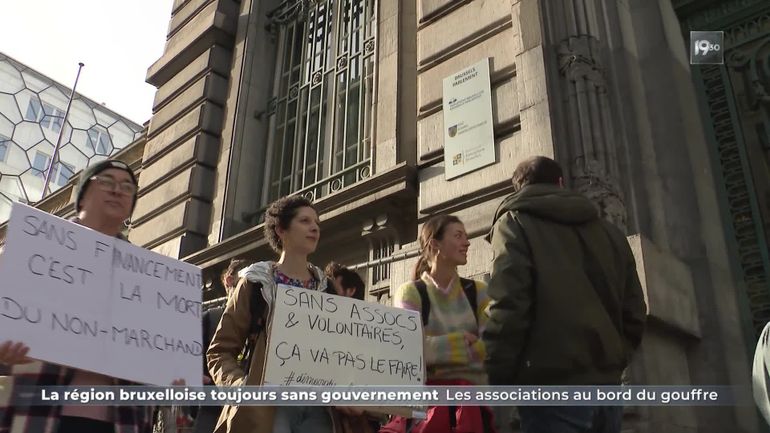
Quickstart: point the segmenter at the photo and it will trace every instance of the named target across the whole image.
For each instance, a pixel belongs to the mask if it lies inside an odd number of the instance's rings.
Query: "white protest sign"
[[[495,154],[491,91],[489,68],[489,58],[485,59],[444,79],[443,84],[444,148],[445,178],[448,180],[493,163],[497,160]]]
[[[8,340],[21,341],[30,347],[29,357],[142,383],[168,386],[174,379],[184,379],[189,386],[200,385],[202,380],[201,363],[202,350],[200,312],[201,273],[198,267],[141,248],[21,204],[14,202],[8,227],[5,249],[0,260],[0,341]]]
[[[324,386],[369,385],[419,385],[424,383],[422,326],[418,312],[411,311],[300,288],[278,285],[268,346],[264,383],[270,385]]]

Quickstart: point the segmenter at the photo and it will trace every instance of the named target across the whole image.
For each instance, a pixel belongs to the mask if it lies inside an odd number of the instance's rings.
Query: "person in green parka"
[[[624,233],[612,224],[600,218],[596,206],[582,194],[565,189],[562,170],[557,162],[542,156],[536,156],[519,163],[513,174],[514,192],[503,201],[495,213],[492,229],[487,237],[494,254],[488,292],[491,302],[487,310],[489,320],[482,336],[487,352],[485,366],[490,385],[620,385],[623,372],[641,341],[645,325],[647,310],[633,255]],[[555,432],[620,432],[622,407],[561,407],[521,406],[519,411],[523,433]]]

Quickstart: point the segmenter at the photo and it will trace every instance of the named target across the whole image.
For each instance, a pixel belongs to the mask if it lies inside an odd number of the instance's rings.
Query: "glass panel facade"
[[[50,160],[50,156],[40,151],[36,151],[33,159],[32,164],[33,172],[40,177],[44,177]]]
[[[57,168],[56,182],[59,186],[63,186],[67,184],[67,183],[74,174],[74,167],[71,166],[65,163],[58,163],[56,168]]]
[[[0,135],[0,162],[5,162],[7,156],[8,150],[8,145],[7,141],[10,140],[8,137],[3,137],[5,136]]]
[[[0,54],[0,222],[5,221],[9,215],[11,202],[18,201],[31,204],[41,199],[45,174],[56,141],[61,134],[61,145],[52,174],[49,187],[53,191],[67,184],[73,175],[88,165],[105,159],[129,144],[141,135],[142,127],[79,95],[73,102],[67,121],[63,119],[70,89],[66,89],[43,75],[5,56]]]
[[[109,133],[103,127],[95,126],[88,130],[88,135],[89,145],[96,154],[109,155],[112,147]]]
[[[39,100],[39,99],[35,98],[29,100],[27,106],[26,113],[24,119],[34,122],[38,122],[42,119],[43,115],[42,105]]]
[[[61,129],[62,122],[64,115],[64,111],[48,103],[40,102],[39,98],[31,98],[28,103],[26,112],[24,119],[29,121],[38,123],[43,127],[58,133]]]

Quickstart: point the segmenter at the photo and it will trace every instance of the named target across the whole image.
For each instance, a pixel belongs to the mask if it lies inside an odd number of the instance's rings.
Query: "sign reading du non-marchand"
[[[444,146],[445,176],[447,180],[452,179],[495,162],[494,138],[489,63],[489,59],[485,58],[480,62],[447,77],[443,81]]]
[[[203,353],[200,312],[201,272],[198,267],[155,253],[19,203],[14,203],[8,225],[7,240],[0,262],[0,341],[11,340],[23,342],[30,347],[29,357],[146,384],[167,385],[181,377],[190,386],[201,385],[201,357]]]

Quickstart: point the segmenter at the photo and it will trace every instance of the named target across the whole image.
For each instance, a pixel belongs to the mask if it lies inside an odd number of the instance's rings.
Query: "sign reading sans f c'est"
[[[423,343],[422,326],[418,312],[389,307],[316,291],[287,286],[278,285],[268,347],[264,383],[271,385],[323,386],[346,385],[419,385],[424,383]]]
[[[184,379],[188,385],[201,385],[200,369],[202,349],[200,315],[201,272],[199,268],[155,253],[21,204],[14,202],[8,227],[7,241],[0,262],[0,341],[11,340],[23,342],[30,347],[29,357],[147,384],[168,385],[175,379]]]

